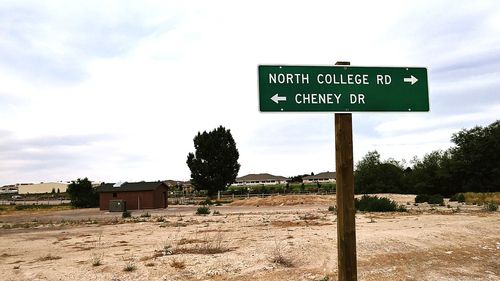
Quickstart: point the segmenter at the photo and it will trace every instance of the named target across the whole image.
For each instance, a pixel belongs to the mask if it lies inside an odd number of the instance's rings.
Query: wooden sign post
[[[376,112],[388,111],[399,112],[429,111],[429,102],[427,69],[420,67],[368,67],[350,66],[350,62],[338,62],[333,66],[258,65],[259,93],[259,106],[261,112],[335,112],[335,133],[336,167],[337,228],[338,252],[338,281],[357,281],[357,273],[354,186],[353,161],[352,114],[347,112],[367,111]]]
[[[337,237],[338,259],[338,281],[357,281],[357,276],[356,242],[355,225],[354,183],[353,166],[353,151],[352,128],[352,113],[335,113],[335,140],[336,162],[336,189],[337,211]],[[337,62],[336,65],[350,65],[350,62]]]

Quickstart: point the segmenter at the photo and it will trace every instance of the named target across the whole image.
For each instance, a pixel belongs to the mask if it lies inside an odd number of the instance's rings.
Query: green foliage
[[[451,152],[435,151],[428,154],[426,154],[422,160],[416,159],[414,161],[414,166],[409,180],[414,193],[421,194],[441,194],[449,197],[453,192],[454,189],[451,183],[452,179],[451,173],[452,165],[452,157]]]
[[[494,212],[498,210],[498,205],[494,203],[489,203],[485,205],[484,209],[487,211],[489,211]]]
[[[444,199],[442,195],[438,194],[431,195],[425,194],[418,194],[415,198],[415,203],[422,203],[426,202],[430,204],[435,204],[444,205]]]
[[[380,212],[388,212],[395,211],[399,208],[396,202],[388,198],[375,196],[363,195],[360,200],[356,198],[355,202],[355,206],[357,210],[363,211]]]
[[[195,153],[189,153],[186,162],[191,171],[191,181],[195,188],[199,190],[207,190],[209,196],[215,195],[218,190],[225,190],[230,184],[234,182],[241,166],[238,162],[239,154],[236,144],[229,130],[221,126],[210,132],[205,131],[202,133],[198,132],[194,139]]]
[[[201,206],[203,207],[198,207],[196,213],[198,215],[206,215],[210,214],[210,210],[208,206]]]
[[[424,203],[429,201],[429,195],[427,194],[418,194],[415,198],[415,203]]]
[[[15,205],[14,209],[17,210],[37,210],[56,209],[61,207],[62,206],[68,206],[67,204],[55,205],[36,205],[30,204],[32,205]]]
[[[99,205],[99,196],[96,190],[92,186],[91,182],[86,178],[82,179],[77,179],[76,181],[72,181],[69,185],[67,189],[67,193],[70,198],[72,206],[80,208],[84,208],[95,207]]]
[[[126,210],[122,212],[122,218],[127,218],[131,217],[131,212]]]
[[[368,152],[366,156],[357,164],[355,175],[355,187],[356,193],[382,193],[386,192],[397,193],[406,193],[406,185],[404,174],[404,169],[400,163],[392,159],[382,162],[380,159],[380,154],[376,151]]]
[[[459,193],[457,197],[457,201],[461,203],[465,202],[465,197],[463,193]]]
[[[465,129],[453,135],[451,139],[456,146],[450,150],[453,156],[453,183],[460,192],[492,192],[499,191],[500,185],[500,120],[498,120],[486,127],[475,127],[471,129]]]
[[[376,151],[370,152],[356,165],[355,180],[356,193],[383,193],[387,192],[421,194],[439,194],[448,197],[458,193],[471,192],[498,192],[500,187],[500,120],[485,127],[475,127],[471,129],[465,129],[452,135],[451,139],[455,146],[445,151],[434,151],[425,155],[422,159],[415,158],[412,162],[413,166],[404,169],[402,164],[393,160],[380,161],[380,156]],[[462,196],[453,199],[461,202],[465,201]]]
[[[442,195],[438,194],[433,194],[435,195],[431,195],[428,199],[428,203],[431,204],[436,204],[443,205],[444,203],[444,199]]]
[[[328,207],[328,211],[332,212],[336,212],[336,206],[334,205],[332,205]]]
[[[199,205],[213,205],[214,203],[208,198],[206,198],[206,199],[200,202]]]

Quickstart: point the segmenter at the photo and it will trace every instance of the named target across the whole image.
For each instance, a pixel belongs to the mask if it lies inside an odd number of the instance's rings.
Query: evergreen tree
[[[67,193],[70,198],[72,206],[82,208],[95,207],[99,205],[99,196],[95,189],[92,186],[91,182],[86,178],[82,179],[77,179],[76,181],[72,181],[69,185],[67,189]]]
[[[220,190],[224,190],[235,181],[240,168],[238,161],[239,155],[235,142],[230,132],[220,125],[219,127],[210,132],[205,131],[202,133],[198,132],[194,139],[195,153],[189,153],[186,162],[191,171],[191,181],[194,187],[198,190],[207,190],[208,195],[212,197]]]

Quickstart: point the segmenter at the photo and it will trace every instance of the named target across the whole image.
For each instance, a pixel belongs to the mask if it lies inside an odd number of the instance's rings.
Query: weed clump
[[[170,266],[174,268],[180,269],[184,269],[186,266],[184,261],[182,261],[174,259],[170,262]]]
[[[272,251],[271,260],[271,262],[287,267],[293,267],[293,263],[292,259],[286,256],[285,255],[285,249],[281,242],[282,241],[275,240],[275,245]]]
[[[61,259],[61,257],[59,256],[54,256],[50,254],[46,254],[48,255],[41,257],[37,259],[37,261],[41,261],[56,260]]]
[[[494,203],[489,203],[484,206],[484,210],[492,212],[494,212],[498,210],[498,205]]]
[[[198,215],[206,215],[210,214],[210,210],[208,206],[201,206],[203,207],[198,207],[196,213]]]
[[[130,262],[128,262],[123,269],[123,271],[127,272],[131,272],[136,270],[137,269],[136,265]]]

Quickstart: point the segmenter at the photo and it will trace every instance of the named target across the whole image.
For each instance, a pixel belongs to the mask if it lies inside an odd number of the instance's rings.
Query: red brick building
[[[157,181],[159,182],[143,182],[129,183],[127,182],[119,184],[103,184],[97,188],[100,196],[100,210],[109,210],[109,204],[111,200],[122,200],[126,201],[126,209],[129,210],[166,208],[168,207],[168,186],[163,182]]]

